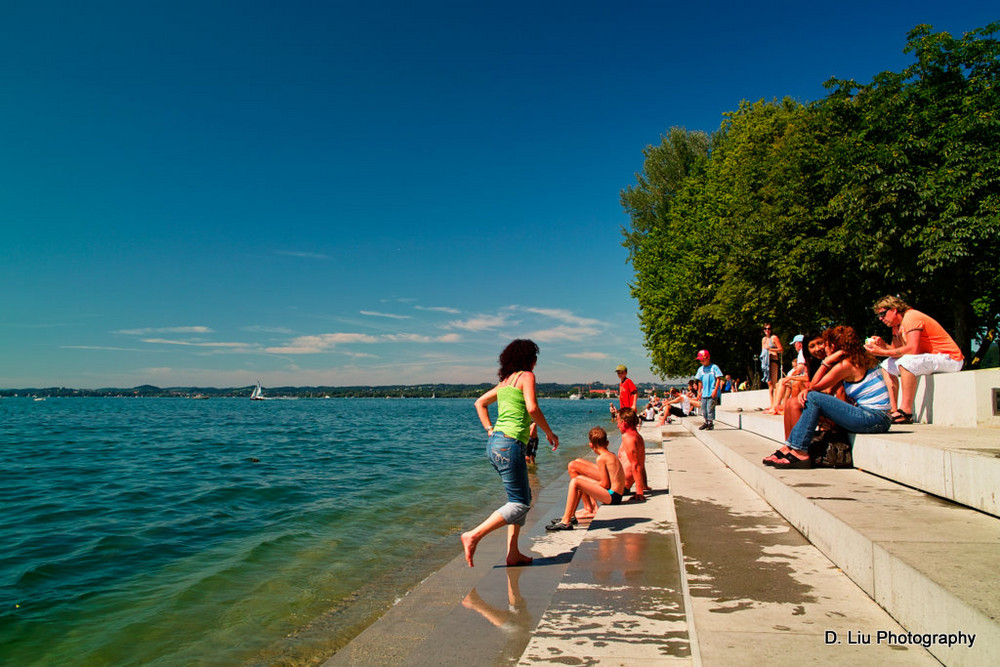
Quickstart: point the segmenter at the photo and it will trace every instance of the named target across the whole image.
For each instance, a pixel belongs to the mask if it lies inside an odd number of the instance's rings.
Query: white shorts
[[[958,372],[963,368],[964,360],[955,360],[945,354],[926,354],[904,355],[898,358],[888,358],[881,364],[882,368],[895,377],[900,375],[899,367],[905,368],[914,375],[919,376],[940,373]]]

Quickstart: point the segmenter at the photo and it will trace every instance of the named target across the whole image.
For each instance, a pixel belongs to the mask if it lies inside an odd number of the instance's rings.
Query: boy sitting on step
[[[572,530],[572,525],[577,507],[584,497],[603,504],[619,505],[626,488],[626,477],[624,468],[618,458],[608,450],[608,439],[607,434],[602,427],[595,427],[590,430],[588,437],[590,447],[597,456],[595,464],[599,479],[594,479],[585,475],[579,475],[572,478],[568,489],[566,506],[563,517],[545,528],[550,531]]]
[[[639,419],[635,411],[630,409],[623,409],[619,411],[618,428],[622,435],[622,441],[617,455],[625,472],[626,489],[631,489],[635,484],[635,494],[633,501],[641,502],[645,500],[645,493],[651,490],[647,483],[645,464],[645,445],[644,440],[638,431]]]

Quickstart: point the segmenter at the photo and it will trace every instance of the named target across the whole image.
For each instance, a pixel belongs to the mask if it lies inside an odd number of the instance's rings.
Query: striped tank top
[[[873,410],[890,410],[890,402],[888,389],[882,377],[879,367],[875,367],[867,372],[864,378],[854,384],[846,381],[843,384],[846,395],[858,406]]]

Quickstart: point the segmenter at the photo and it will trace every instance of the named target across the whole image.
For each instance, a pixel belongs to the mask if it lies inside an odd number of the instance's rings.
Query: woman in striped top
[[[798,400],[803,408],[801,416],[789,434],[785,445],[764,462],[777,468],[812,468],[808,447],[820,418],[824,417],[852,433],[880,433],[888,431],[891,423],[889,394],[878,367],[876,358],[865,349],[852,327],[838,326],[824,332],[828,353],[807,392],[799,393]],[[844,401],[825,392],[842,382],[848,401]]]

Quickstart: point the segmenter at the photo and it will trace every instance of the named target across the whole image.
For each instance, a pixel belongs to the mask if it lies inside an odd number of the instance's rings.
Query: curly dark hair
[[[856,367],[867,371],[877,365],[877,359],[865,349],[853,328],[849,326],[839,325],[826,330],[823,335],[824,339],[832,344],[835,348],[843,351],[846,358]]]
[[[516,339],[506,346],[500,354],[499,359],[500,367],[498,373],[500,381],[504,380],[515,372],[522,371],[531,371],[535,364],[539,353],[539,346],[529,339]]]

